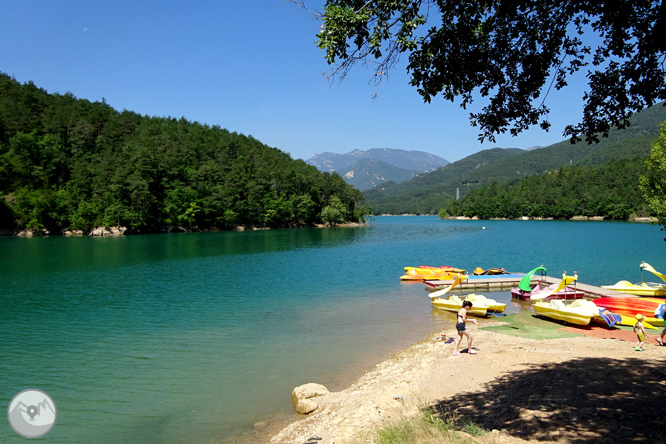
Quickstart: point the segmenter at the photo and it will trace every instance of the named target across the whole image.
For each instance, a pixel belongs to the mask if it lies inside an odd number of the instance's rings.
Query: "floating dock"
[[[511,274],[507,275],[483,276],[471,276],[457,287],[463,290],[468,290],[481,293],[495,291],[510,291],[512,287],[517,287],[520,281],[525,276],[518,274]],[[594,299],[602,297],[639,297],[633,295],[577,282],[569,286],[584,292],[587,299]],[[446,288],[452,284],[453,280],[428,280],[424,281],[426,291],[431,292],[437,291]],[[540,276],[534,275],[531,281],[532,285],[538,284],[544,287],[560,282],[561,278],[546,276]]]

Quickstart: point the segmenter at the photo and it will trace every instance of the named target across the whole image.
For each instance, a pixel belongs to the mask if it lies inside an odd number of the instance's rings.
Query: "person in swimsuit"
[[[455,349],[453,355],[458,357],[460,354],[458,350],[461,342],[463,338],[463,336],[467,336],[468,350],[469,355],[478,353],[472,349],[472,336],[466,330],[467,314],[467,310],[472,307],[472,302],[468,301],[463,301],[462,307],[459,311],[457,315],[456,329],[457,329],[459,337],[456,342]],[[474,319],[469,319],[477,325],[479,323]]]
[[[634,332],[637,334],[637,343],[634,349],[636,351],[643,351],[642,346],[645,344],[646,338],[645,328],[642,322],[645,317],[641,314],[637,314],[636,317],[637,322],[633,327]]]

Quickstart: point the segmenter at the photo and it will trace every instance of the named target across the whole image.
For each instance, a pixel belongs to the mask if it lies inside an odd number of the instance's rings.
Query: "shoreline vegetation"
[[[270,227],[244,226],[239,226],[232,230],[198,229],[189,230],[181,226],[161,226],[155,227],[142,233],[133,232],[126,227],[122,226],[112,226],[110,227],[99,227],[95,228],[90,231],[76,230],[62,230],[58,232],[52,232],[45,228],[35,229],[25,229],[18,231],[14,231],[7,229],[0,229],[0,236],[12,236],[29,238],[34,237],[55,235],[69,237],[102,237],[144,234],[174,233],[197,232],[234,231],[260,231],[274,229]],[[313,224],[308,228],[349,228],[360,227],[370,225],[366,222],[346,222],[333,225],[327,224]],[[288,227],[291,228],[303,228],[301,227]]]
[[[659,331],[649,334],[645,352],[639,354],[633,350],[636,335],[630,331],[558,326],[556,337],[536,339],[492,331],[492,327],[501,327],[505,322],[489,321],[474,329],[476,355],[468,355],[464,349],[461,356],[452,356],[453,345],[439,340],[436,334],[393,355],[366,373],[346,389],[314,398],[319,407],[310,415],[303,415],[279,430],[263,431],[265,441],[271,444],[314,443],[356,444],[380,442],[515,444],[543,442],[559,443],[582,442],[643,442],[663,427],[659,393],[663,392],[665,348],[655,346]],[[439,334],[456,335],[452,328]],[[536,320],[551,325],[550,321]]]
[[[98,227],[86,232],[82,230],[62,230],[58,232],[52,232],[45,228],[35,229],[24,229],[19,231],[7,229],[0,229],[0,236],[15,236],[28,238],[42,236],[60,235],[68,237],[81,237],[85,236],[94,237],[122,236],[126,235],[143,234],[198,232],[223,231],[253,231],[270,230],[272,227],[239,226],[232,230],[198,229],[189,230],[181,226],[162,226],[156,227],[143,233],[135,233],[122,226],[113,226],[109,227]],[[562,219],[531,217],[526,216],[514,219],[500,218],[483,219],[476,217],[459,216],[455,217],[438,217],[442,220],[513,220],[534,221],[557,220]],[[575,216],[565,220],[574,221],[609,221],[601,216]],[[367,222],[346,222],[337,224],[334,228],[351,228],[371,225]],[[627,222],[648,223],[657,224],[658,220],[654,217],[637,217],[626,220]],[[432,215],[409,214],[392,215],[387,213],[380,216],[430,216]],[[313,224],[309,228],[331,228],[330,224]],[[294,229],[303,227],[290,227]]]
[[[153,233],[156,227],[186,227],[186,231],[203,230],[232,230],[239,226],[281,228],[364,221],[371,213],[361,192],[349,185],[337,174],[324,172],[254,138],[222,128],[170,117],[150,117],[126,110],[119,112],[103,101],[92,102],[74,97],[71,93],[51,94],[30,82],[23,84],[0,72],[0,229],[36,233],[90,233],[98,227],[127,227],[126,234]]]
[[[602,216],[575,216],[565,219],[559,219],[551,217],[531,217],[525,216],[514,218],[490,218],[486,219],[475,216],[470,217],[466,216],[445,216],[447,217],[437,216],[442,220],[518,220],[522,220],[526,221],[531,220],[537,221],[546,220],[559,220],[582,221],[620,221],[618,220],[608,219]],[[625,220],[629,222],[644,222],[656,224],[658,221],[656,217],[633,217]],[[380,216],[433,216],[429,214],[383,214]]]

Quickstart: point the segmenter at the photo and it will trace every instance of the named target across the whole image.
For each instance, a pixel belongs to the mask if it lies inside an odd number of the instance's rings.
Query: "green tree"
[[[660,125],[660,130],[659,135],[653,144],[651,154],[646,163],[647,173],[640,177],[640,187],[652,215],[656,217],[659,224],[663,226],[661,230],[666,230],[666,121]]]
[[[356,63],[375,66],[374,81],[379,85],[402,55],[408,54],[411,83],[426,102],[439,95],[452,102],[458,99],[463,109],[479,97],[489,97],[481,112],[470,114],[471,124],[480,128],[480,139],[494,140],[495,135],[509,131],[514,135],[536,124],[546,130],[550,127],[545,99],[551,88],[560,89],[566,86],[569,76],[586,68],[590,88],[583,98],[585,102],[582,122],[568,125],[563,133],[578,141],[582,135],[589,142],[598,141],[598,134],[607,135],[612,125],[624,128],[631,113],[652,105],[666,98],[664,59],[666,52],[666,3],[662,1],[530,0],[505,1],[501,0],[464,1],[392,0],[326,0],[324,14],[318,14],[323,22],[317,43],[326,53],[326,60],[333,65],[330,76],[343,78]],[[581,38],[585,33],[587,41],[595,41],[595,46],[583,42]],[[303,0],[291,1],[305,8]]]
[[[124,225],[136,232],[151,231],[161,224],[188,224],[191,231],[195,225],[201,229],[232,228],[239,225],[280,227],[318,223],[325,203],[338,199],[343,220],[355,220],[363,211],[364,197],[336,174],[321,173],[314,167],[275,148],[268,147],[252,137],[230,132],[217,126],[211,127],[183,119],[143,116],[129,111],[117,112],[104,102],[93,102],[70,95],[49,94],[31,83],[22,84],[0,72],[0,225],[4,228],[43,227],[51,229],[76,228],[87,230],[96,226]]]
[[[322,209],[321,215],[322,221],[332,227],[337,226],[335,225],[344,221],[344,206],[340,199],[336,196],[333,196],[330,200],[330,204]]]
[[[192,231],[192,226],[201,210],[197,202],[190,202],[188,207],[183,214],[178,216],[178,219],[180,223],[188,222],[190,231]]]

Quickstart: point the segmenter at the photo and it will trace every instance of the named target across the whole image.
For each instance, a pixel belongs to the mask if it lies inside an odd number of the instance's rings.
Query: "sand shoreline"
[[[642,435],[629,420],[608,412],[608,422],[596,412],[606,402],[623,402],[613,398],[612,386],[592,387],[598,380],[591,376],[588,385],[577,382],[575,390],[561,399],[561,389],[552,383],[561,368],[579,368],[579,372],[593,375],[601,371],[607,380],[617,384],[627,384],[635,379],[643,385],[642,394],[652,393],[651,399],[641,400],[639,408],[631,400],[633,408],[642,409],[643,428],[646,422],[657,422],[663,431],[664,419],[650,414],[649,407],[654,401],[656,413],[660,411],[660,403],[666,393],[666,377],[663,360],[666,356],[666,347],[657,347],[654,339],[658,332],[650,332],[648,345],[644,352],[634,352],[632,340],[607,339],[585,336],[539,340],[518,337],[472,327],[478,355],[452,356],[453,346],[434,339],[441,334],[455,335],[454,329],[440,332],[395,354],[368,371],[348,388],[316,399],[320,406],[314,413],[292,422],[265,441],[271,444],[304,443],[313,437],[320,437],[319,443],[353,443],[380,426],[406,415],[415,415],[426,405],[451,410],[451,414],[469,416],[482,426],[495,431],[500,442],[572,442],[582,435],[592,440],[578,442],[602,442],[611,431],[616,438],[621,434],[633,438]],[[554,412],[593,418],[588,423],[571,428],[571,423],[557,417]],[[588,405],[579,403],[593,391],[606,390],[597,401]],[[507,399],[490,403],[484,400],[489,394],[500,395]],[[532,398],[535,390],[539,390],[544,406]],[[484,323],[483,327],[502,324],[502,322]],[[570,385],[565,378],[557,384]],[[635,369],[649,369],[647,375]],[[537,428],[528,423],[539,423]]]

